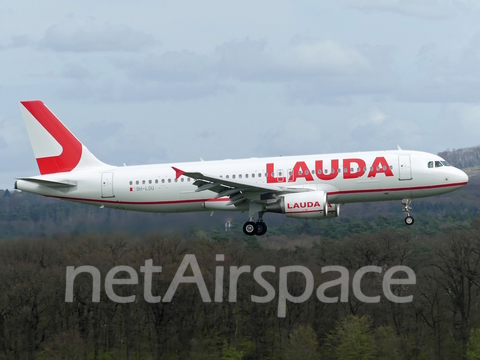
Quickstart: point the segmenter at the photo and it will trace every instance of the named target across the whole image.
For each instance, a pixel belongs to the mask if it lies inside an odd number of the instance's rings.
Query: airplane
[[[281,213],[291,218],[304,219],[327,219],[339,216],[340,205],[350,203],[395,200],[402,200],[406,225],[412,225],[415,219],[410,215],[412,199],[439,195],[459,189],[467,184],[468,176],[462,171],[452,166],[439,156],[427,152],[399,150],[275,157],[130,166],[114,166],[103,163],[90,152],[40,100],[21,101],[21,110],[41,175],[16,179],[15,189],[55,198],[104,207],[126,210],[150,212],[171,213],[206,211],[237,211],[248,212],[248,219],[242,227],[246,235],[264,235],[267,231],[267,226],[263,219],[265,213]]]

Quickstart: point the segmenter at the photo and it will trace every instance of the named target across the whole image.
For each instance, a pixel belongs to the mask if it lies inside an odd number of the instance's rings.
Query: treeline
[[[34,237],[51,235],[63,232],[76,234],[89,233],[107,233],[113,231],[119,231],[139,235],[154,231],[160,231],[167,234],[180,233],[185,236],[192,236],[207,238],[225,233],[225,223],[229,222],[233,225],[229,230],[237,235],[242,235],[242,226],[246,219],[245,213],[216,212],[211,216],[210,212],[177,214],[157,214],[133,212],[102,208],[43,197],[23,192],[8,192],[0,191],[0,239],[6,239],[18,236]],[[405,228],[400,201],[341,205],[340,218],[319,221],[290,219],[281,214],[265,214],[265,220],[269,227],[267,235],[283,235],[295,236],[300,234],[319,235],[331,238],[338,238],[361,232],[373,233],[386,230],[394,231]],[[412,206],[416,223],[409,229],[416,235],[433,234],[443,231],[447,228],[469,228],[473,220],[480,215],[480,176],[471,176],[468,185],[458,191],[440,196],[414,200]]]
[[[449,229],[435,235],[414,236],[409,231],[362,233],[333,240],[317,236],[249,238],[247,242],[233,234],[212,237],[208,240],[178,235],[150,234],[137,237],[123,233],[62,235],[32,239],[22,238],[0,242],[0,358],[13,359],[345,359],[476,359],[480,354],[480,219],[476,219],[468,229]],[[151,296],[165,296],[186,254],[194,254],[211,301],[204,303],[197,284],[179,284],[170,302],[146,302],[145,277],[141,269],[150,258],[154,266],[161,266],[163,271],[152,274]],[[281,268],[300,265],[312,271],[315,285],[312,295],[298,303],[287,301],[285,317],[279,317],[279,285]],[[321,270],[330,265],[344,266],[349,272],[349,288],[345,302],[328,303],[319,300],[316,294],[319,285],[338,278],[338,273]],[[398,296],[413,295],[413,302],[396,304],[385,297],[381,281],[386,271],[396,265],[408,266],[416,274],[416,285],[392,285],[392,292]],[[114,303],[104,289],[107,272],[119,265],[130,266],[138,275],[138,285],[112,285],[115,295],[126,297],[134,295],[134,302]],[[93,283],[91,274],[82,273],[75,277],[72,302],[66,302],[66,266],[78,267],[88,265],[97,268],[101,275],[100,302],[92,301]],[[381,295],[378,303],[362,303],[352,291],[352,279],[357,270],[366,266],[379,266],[382,273],[366,273],[360,282],[365,296]],[[272,267],[262,277],[274,288],[275,297],[264,303],[253,302],[251,296],[266,297],[267,291],[253,276],[254,270],[265,265]],[[292,272],[287,277],[289,295],[299,297],[305,292],[306,282],[302,273]],[[233,266],[246,271],[238,277],[236,302],[229,301],[234,285],[230,278]],[[330,298],[342,298],[340,285],[331,285],[324,294]],[[132,276],[123,270],[114,277],[128,279]],[[217,282],[219,265],[224,269],[223,281]],[[184,275],[192,277],[195,270],[190,265]],[[223,285],[223,294],[217,295],[218,283]]]
[[[473,147],[460,149],[447,150],[437,154],[444,159],[452,165],[459,168],[477,167],[480,166],[480,146]]]

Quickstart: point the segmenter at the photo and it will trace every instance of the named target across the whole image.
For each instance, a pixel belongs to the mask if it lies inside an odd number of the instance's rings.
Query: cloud
[[[477,6],[474,1],[470,0],[347,0],[346,3],[352,8],[363,11],[374,11],[389,12],[402,15],[430,19],[442,19],[451,17],[461,12],[467,12],[472,10]]]
[[[319,103],[341,105],[350,103],[353,96],[374,95],[391,93],[398,82],[395,73],[391,68],[393,63],[392,48],[384,46],[346,46],[336,41],[314,39],[296,35],[289,43],[282,47],[271,47],[266,39],[252,40],[248,38],[226,42],[218,46],[212,54],[202,54],[185,50],[164,52],[164,53],[111,58],[113,65],[107,74],[96,75],[82,65],[67,62],[61,76],[70,81],[59,89],[59,96],[65,99],[78,99],[93,98],[110,101],[185,100],[205,97],[232,91],[243,83],[253,84],[258,83],[283,85],[285,97],[289,102],[310,104]]]
[[[0,157],[2,160],[2,172],[13,170],[19,171],[28,170],[31,165],[36,163],[31,146],[23,122],[19,119],[11,119],[5,118],[0,115]]]
[[[432,135],[437,139],[438,144],[442,144],[443,149],[450,148],[462,148],[471,146],[475,146],[479,144],[478,134],[480,134],[480,105],[475,104],[455,103],[451,103],[443,106],[437,119],[435,125],[431,130]],[[437,151],[443,151],[440,147]]]
[[[82,24],[72,19],[69,21],[50,26],[46,31],[44,38],[39,43],[39,48],[61,52],[74,52],[78,53],[93,52],[139,52],[158,43],[153,36],[133,29],[126,25],[111,25],[107,23],[102,25],[98,25],[91,21]]]
[[[128,165],[151,163],[157,163],[165,161],[167,152],[165,146],[158,142],[157,134],[150,132],[141,131],[141,132],[132,131],[132,128],[118,121],[105,121],[103,122],[91,122],[78,131],[78,137],[82,143],[86,145],[90,151],[102,161],[114,165],[121,165],[125,163]],[[138,147],[141,143],[141,153],[139,153]]]
[[[467,103],[476,102],[480,99],[480,88],[478,84],[480,81],[480,68],[478,65],[480,62],[480,34],[476,34],[463,49],[455,50],[439,46],[435,44],[428,44],[422,47],[419,51],[416,58],[417,76],[415,79],[405,82],[397,91],[394,95],[397,100],[408,102],[417,102],[430,103],[434,102],[445,103],[452,103],[463,102]]]
[[[215,68],[214,58],[183,50],[166,52],[161,55],[150,54],[140,61],[135,60],[116,62],[117,68],[123,70],[127,80],[127,84],[122,85],[118,95],[121,100],[136,101],[160,99],[183,100],[213,95],[221,91],[231,91],[231,87],[223,84],[218,77]]]
[[[67,64],[66,64],[62,72],[62,77],[70,79],[83,80],[92,79],[93,75],[88,68],[85,67],[77,64],[71,63]]]
[[[402,118],[397,115],[388,115],[376,107],[362,114],[359,114],[348,120],[349,123],[347,135],[348,140],[345,145],[351,150],[366,149],[366,143],[370,148],[367,150],[382,150],[395,149],[398,144],[405,149],[422,149],[425,142],[425,138],[432,133],[423,128],[421,124],[413,119]]]
[[[35,42],[26,35],[13,35],[12,34],[10,43],[6,45],[2,46],[0,44],[0,50],[13,49],[31,46],[35,43]]]
[[[315,122],[309,121],[301,117],[297,116],[288,118],[274,127],[272,127],[262,133],[260,137],[262,140],[256,147],[255,151],[259,154],[278,155],[283,155],[287,156],[291,155],[308,154],[318,153],[318,148],[324,139],[324,135],[320,130],[320,124]]]
[[[271,49],[266,40],[253,40],[247,39],[228,42],[218,47],[216,51],[220,57],[218,65],[219,73],[224,77],[237,79],[246,82],[284,83],[289,100],[307,103],[325,103],[344,104],[350,101],[351,96],[358,95],[378,94],[390,90],[397,81],[393,72],[390,67],[393,62],[391,48],[379,46],[357,46],[353,47],[345,46],[331,40],[323,40],[306,38],[301,36],[295,36],[287,47],[280,49]]]
[[[306,79],[315,76],[342,74],[365,70],[369,67],[369,62],[357,49],[345,47],[331,40],[319,41],[296,36],[286,48],[280,49],[269,49],[267,40],[251,40],[247,38],[241,41],[237,40],[225,43],[217,47],[216,51],[220,56],[218,67],[221,74],[238,78],[245,81],[269,82],[288,81],[300,78]]]

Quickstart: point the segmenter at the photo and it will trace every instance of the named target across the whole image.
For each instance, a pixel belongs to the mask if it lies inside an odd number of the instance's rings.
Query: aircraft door
[[[106,173],[102,173],[101,185],[102,193],[102,198],[109,198],[114,197],[113,184],[113,173],[111,172],[104,172]]]
[[[411,163],[410,155],[400,155],[399,158],[399,180],[411,180],[412,178]]]

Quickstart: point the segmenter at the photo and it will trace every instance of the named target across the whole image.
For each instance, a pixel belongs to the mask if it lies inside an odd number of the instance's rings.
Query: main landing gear
[[[262,221],[264,220],[258,220],[256,223],[252,217],[249,221],[244,224],[243,229],[244,233],[247,235],[251,236],[256,235],[260,236],[265,234],[267,231],[267,225]]]
[[[259,236],[264,235],[267,231],[267,226],[263,220],[263,216],[264,212],[260,211],[258,212],[259,216],[258,220],[255,222],[252,211],[255,209],[255,205],[251,205],[249,210],[250,216],[249,221],[244,224],[243,229],[244,233],[249,236],[257,235]]]
[[[403,199],[402,202],[403,207],[405,208],[403,210],[406,214],[405,223],[410,226],[411,225],[414,223],[414,219],[410,214],[410,210],[412,209],[410,205],[411,205],[412,199]]]

